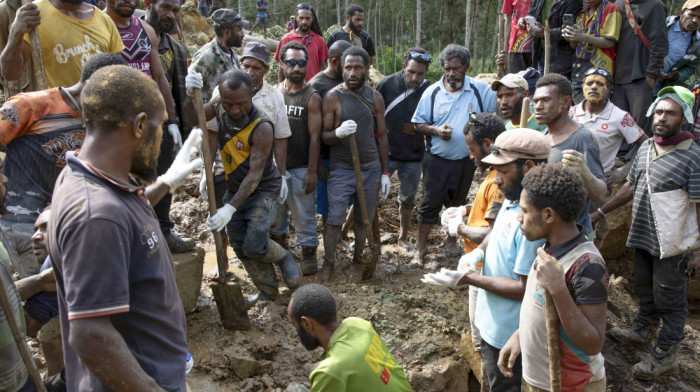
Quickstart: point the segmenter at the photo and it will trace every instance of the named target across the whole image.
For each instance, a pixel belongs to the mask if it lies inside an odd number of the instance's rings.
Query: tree
[[[422,26],[421,19],[422,15],[421,8],[421,0],[416,0],[416,21],[415,42],[415,46],[420,47],[421,45],[421,34]]]

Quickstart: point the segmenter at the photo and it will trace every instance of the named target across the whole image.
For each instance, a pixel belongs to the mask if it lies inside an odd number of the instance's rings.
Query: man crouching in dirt
[[[278,293],[278,284],[274,264],[279,264],[284,279],[289,289],[294,290],[300,282],[301,274],[291,254],[276,242],[269,238],[269,231],[275,217],[281,184],[281,176],[273,162],[273,127],[268,117],[252,103],[253,85],[251,76],[241,70],[231,70],[223,74],[219,89],[220,97],[215,97],[203,107],[208,121],[216,117],[218,132],[208,131],[208,140],[213,161],[218,150],[221,154],[228,186],[223,206],[208,221],[211,230],[221,231],[225,228],[234,251],[260,292],[245,299],[249,305],[262,300],[274,300]],[[188,121],[197,118],[189,113]]]
[[[79,154],[66,153],[67,165],[56,180],[49,223],[49,250],[56,279],[68,391],[88,390],[95,391],[184,391],[187,349],[185,316],[176,285],[172,257],[152,207],[168,192],[174,192],[191,172],[202,164],[200,159],[190,162],[190,154],[201,144],[201,132],[193,130],[168,171],[146,188],[135,182],[131,174],[148,181],[154,180],[162,136],[162,125],[166,116],[165,104],[154,81],[143,73],[129,66],[117,65],[100,69],[88,81],[81,92],[81,104],[86,130],[85,139]]]
[[[518,217],[521,231],[529,241],[546,240],[545,246],[537,250],[537,257],[530,272],[520,313],[520,327],[501,350],[498,365],[505,376],[512,377],[515,360],[522,352],[522,364],[523,392],[550,391],[548,347],[545,313],[545,290],[550,294],[555,304],[560,321],[559,338],[561,374],[561,390],[574,390],[588,392],[604,392],[606,388],[604,361],[601,351],[605,335],[609,276],[603,258],[592,241],[588,240],[582,226],[576,225],[576,220],[586,205],[586,193],[582,177],[572,169],[558,164],[550,164],[534,168],[525,175],[520,203],[522,208]]]
[[[550,152],[549,142],[543,134],[534,130],[523,128],[506,131],[499,135],[491,146],[492,153],[483,159],[483,163],[491,165],[497,172],[494,181],[506,197],[491,231],[475,251],[460,260],[457,271],[443,269],[438,273],[425,275],[422,282],[453,287],[459,284],[466,284],[479,287],[475,315],[475,324],[481,336],[480,346],[484,376],[493,391],[519,392],[521,388],[520,376],[522,369],[519,359],[515,364],[512,378],[505,378],[498,369],[497,362],[500,351],[514,332],[518,329],[520,307],[531,267],[537,255],[537,249],[545,240],[530,241],[519,231],[520,223],[518,219],[521,209],[520,197],[524,175],[535,166],[546,162]],[[475,273],[477,264],[484,261],[481,274]]]
[[[300,287],[292,296],[287,309],[288,318],[296,330],[302,345],[308,350],[313,350],[320,346],[325,352],[317,367],[310,373],[311,392],[331,391],[338,392],[363,390],[368,391],[404,392],[412,390],[402,368],[395,360],[384,343],[378,335],[370,322],[356,317],[349,317],[341,322],[337,321],[336,304],[329,289],[322,285],[313,283]]]

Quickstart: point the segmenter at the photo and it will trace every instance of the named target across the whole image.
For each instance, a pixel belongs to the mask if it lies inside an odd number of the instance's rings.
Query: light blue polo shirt
[[[519,275],[529,275],[530,270],[537,255],[536,250],[545,243],[544,239],[533,242],[527,240],[520,230],[520,223],[516,220],[521,209],[519,203],[506,199],[496,218],[485,254],[482,275],[487,276],[520,280]],[[491,346],[501,349],[519,326],[520,309],[522,301],[509,299],[490,292],[483,289],[479,289],[475,314],[475,324],[484,340]]]
[[[447,124],[453,127],[453,133],[451,139],[447,141],[443,140],[436,136],[427,137],[426,151],[446,159],[455,160],[462,159],[470,155],[463,136],[463,129],[468,120],[470,114],[474,112],[480,113],[477,97],[470,84],[474,86],[479,93],[482,101],[484,112],[493,112],[497,111],[496,94],[487,83],[465,76],[465,81],[461,90],[455,94],[448,92],[443,85],[444,75],[440,80],[428,87],[424,92],[413,116],[411,123],[427,123],[434,126]],[[432,123],[430,122],[431,112],[431,97],[435,89],[439,89],[435,97]]]
[[[680,26],[678,19],[668,30],[668,36],[669,48],[667,56],[665,58],[665,66],[661,71],[665,73],[671,73],[672,68],[680,59],[684,57],[691,41],[692,36],[696,32],[682,32]]]

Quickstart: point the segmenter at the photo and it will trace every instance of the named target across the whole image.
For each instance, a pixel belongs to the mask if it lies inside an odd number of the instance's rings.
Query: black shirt
[[[377,86],[377,91],[384,97],[385,107],[385,117],[389,147],[389,159],[400,161],[421,161],[425,150],[424,136],[415,130],[411,120],[424,91],[431,85],[427,79],[416,89],[407,95],[408,89],[405,81],[404,70],[381,79]],[[405,94],[404,100],[386,112],[393,101]]]
[[[376,55],[374,44],[369,34],[363,30],[357,35],[360,39],[362,43],[362,48],[366,50],[371,58]],[[331,33],[327,41],[327,47],[329,48],[335,42],[339,40],[343,40],[352,43],[349,33],[345,32],[342,27]]]

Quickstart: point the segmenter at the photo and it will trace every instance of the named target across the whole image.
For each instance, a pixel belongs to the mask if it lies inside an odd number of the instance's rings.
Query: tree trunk
[[[472,0],[466,0],[466,6],[465,29],[465,42],[464,46],[468,48],[469,49],[471,45],[471,28]]]
[[[439,29],[438,46],[439,50],[442,50],[443,46],[442,45],[442,30],[440,27]],[[442,20],[442,16],[443,6],[444,2],[440,1],[440,4],[438,21],[440,21]],[[439,27],[440,25],[438,24],[437,26]]]
[[[341,19],[340,4],[340,0],[336,0],[336,4],[337,20],[337,24],[338,24],[342,26]]]
[[[502,44],[497,41],[499,41],[501,29],[499,27],[494,36],[494,40],[492,46],[490,60],[489,72],[493,71],[495,64],[495,58],[497,46]],[[500,21],[503,17],[500,12],[503,4],[503,0],[498,0],[498,8],[496,13],[496,17],[497,15],[495,26],[501,26]]]
[[[401,57],[403,53],[404,41],[404,37],[405,15],[405,0],[402,0],[401,13],[399,20],[400,20],[400,27],[399,48],[400,52],[396,54]]]
[[[416,21],[415,42],[415,46],[420,47],[421,45],[421,31],[422,27],[421,20],[422,15],[421,8],[421,0],[416,0]]]
[[[481,37],[487,37],[489,24],[490,12],[490,8],[493,0],[487,0],[486,14],[484,26]],[[485,61],[487,56],[487,40],[483,39],[481,55],[481,72],[484,72]],[[477,69],[475,72],[479,72]]]
[[[370,32],[371,13],[372,5],[372,0],[369,0],[369,4],[367,9],[365,12],[365,26],[363,27],[365,31]]]

